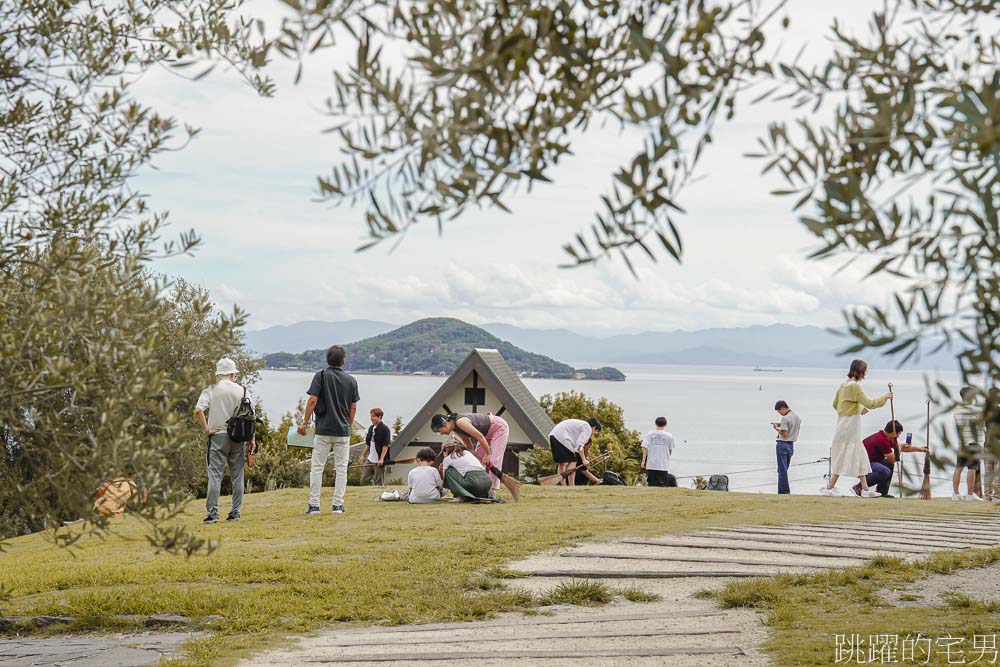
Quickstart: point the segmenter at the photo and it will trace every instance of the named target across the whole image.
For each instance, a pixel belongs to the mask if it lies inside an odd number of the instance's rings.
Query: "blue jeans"
[[[882,495],[888,494],[892,481],[894,464],[884,459],[882,462],[875,462],[871,463],[872,472],[866,476],[866,480],[869,487],[874,488]]]
[[[778,478],[778,494],[790,494],[790,490],[788,478],[788,469],[793,453],[793,443],[788,441],[782,441],[778,440],[776,443],[776,451]]]

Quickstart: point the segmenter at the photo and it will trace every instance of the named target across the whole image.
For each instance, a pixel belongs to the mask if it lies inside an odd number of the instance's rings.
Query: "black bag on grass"
[[[706,490],[719,491],[729,491],[729,480],[727,475],[711,475],[707,484]]]
[[[602,475],[602,480],[604,485],[614,486],[621,485],[625,484],[621,477],[616,473],[612,471],[605,471]]]

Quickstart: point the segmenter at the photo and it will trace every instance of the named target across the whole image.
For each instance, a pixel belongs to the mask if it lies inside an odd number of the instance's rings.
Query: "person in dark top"
[[[389,428],[383,421],[384,412],[379,408],[373,408],[370,412],[371,425],[367,431],[364,447],[358,461],[359,465],[365,466],[362,470],[361,485],[375,484],[380,486],[384,485],[386,467],[385,463],[389,453],[391,438],[391,432]]]
[[[343,347],[333,346],[326,351],[327,368],[316,373],[307,392],[309,396],[307,401],[302,423],[298,427],[299,434],[304,436],[312,415],[316,414],[316,430],[311,464],[309,503],[306,514],[319,514],[320,496],[323,473],[329,454],[333,452],[336,473],[332,512],[336,514],[344,514],[344,494],[346,487],[349,456],[351,427],[355,418],[357,403],[360,399],[356,380],[342,369],[347,355]]]
[[[456,413],[447,415],[437,414],[432,417],[431,429],[443,435],[453,434],[459,437],[469,450],[473,452],[490,474],[491,482],[490,496],[494,498],[501,482],[503,461],[509,436],[509,426],[505,420],[497,416],[479,413]],[[511,485],[507,486],[517,500],[518,495]]]
[[[895,461],[894,448],[904,430],[902,425],[898,420],[888,422],[882,431],[876,432],[863,440],[863,444],[868,456],[872,471],[867,476],[866,480],[869,488],[875,488],[882,497],[891,497],[888,492],[891,485]],[[928,448],[904,444],[900,448],[905,452],[926,452]],[[851,488],[855,495],[861,495],[860,483]]]

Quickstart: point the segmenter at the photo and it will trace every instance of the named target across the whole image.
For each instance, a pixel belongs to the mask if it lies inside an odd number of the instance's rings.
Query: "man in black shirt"
[[[344,514],[344,494],[346,487],[350,445],[351,426],[354,420],[359,396],[356,380],[342,369],[347,355],[343,347],[333,346],[326,351],[327,368],[316,373],[308,390],[308,397],[302,423],[298,427],[299,434],[304,436],[312,415],[316,413],[316,427],[310,476],[309,506],[306,514],[319,514],[320,494],[324,469],[330,453],[334,454],[336,472],[332,512],[336,514]]]
[[[365,440],[365,444],[358,463],[365,466],[362,470],[362,476],[361,485],[367,485],[372,483],[380,486],[384,485],[384,480],[386,469],[385,462],[388,456],[391,439],[391,432],[389,428],[383,421],[384,412],[379,408],[373,408],[370,412],[372,426],[368,430]]]

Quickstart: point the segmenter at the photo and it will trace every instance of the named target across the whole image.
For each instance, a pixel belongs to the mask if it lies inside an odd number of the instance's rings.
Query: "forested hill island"
[[[525,351],[495,336],[480,328],[452,318],[429,318],[416,321],[389,332],[344,345],[347,352],[346,370],[358,373],[383,373],[437,375],[448,375],[454,372],[473,348],[497,349],[514,371],[525,377],[594,379],[624,381],[626,376],[616,368],[577,369],[546,356]],[[297,353],[280,352],[264,355],[265,367],[271,369],[317,370],[325,367],[325,349],[315,349]]]

